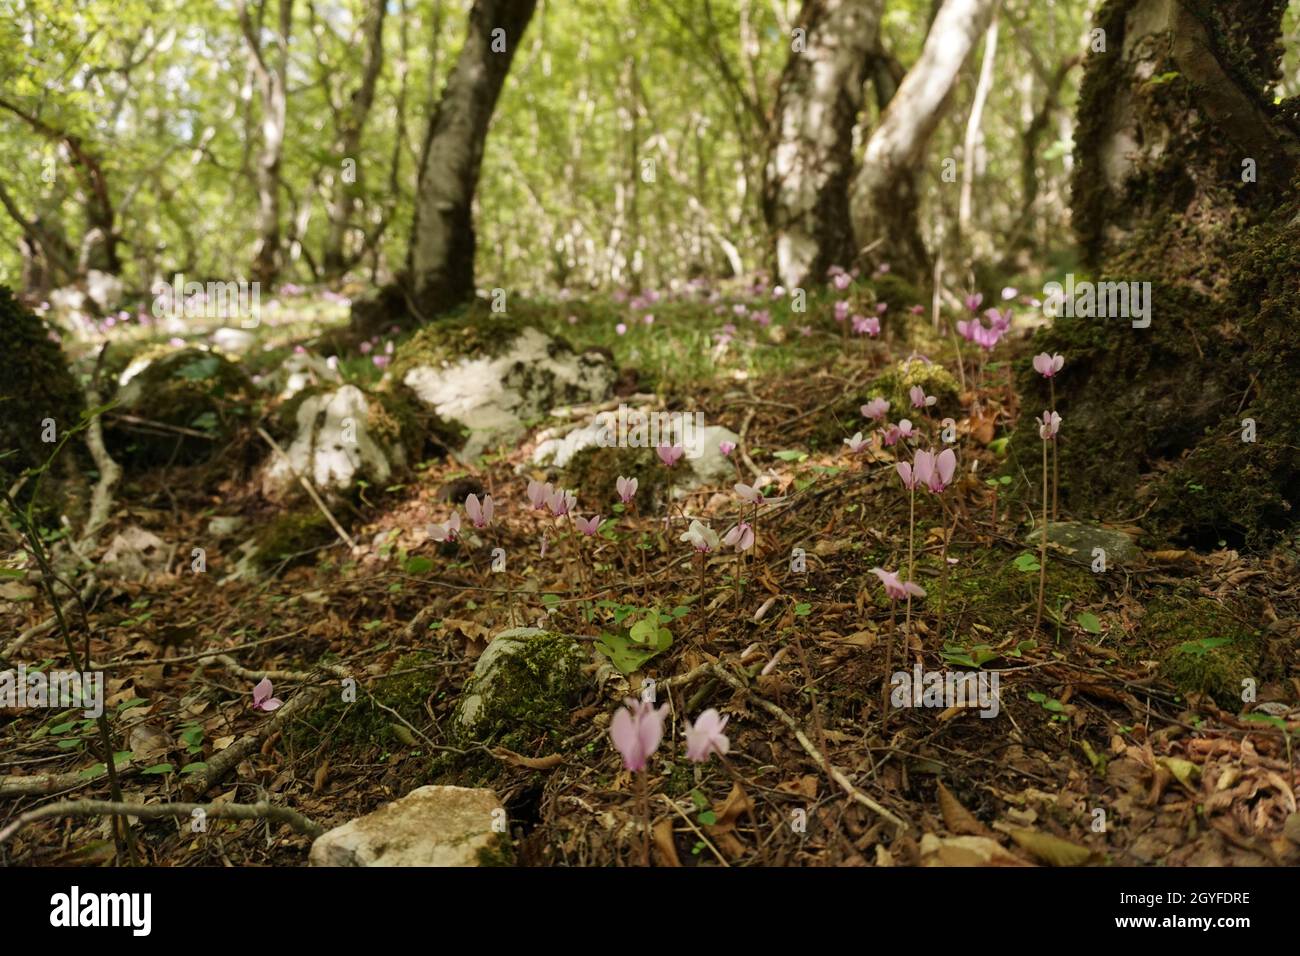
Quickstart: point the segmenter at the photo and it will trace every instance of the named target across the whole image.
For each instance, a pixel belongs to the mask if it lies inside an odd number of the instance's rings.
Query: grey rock
[[[1106,568],[1118,567],[1134,563],[1141,554],[1133,538],[1124,532],[1079,522],[1052,522],[1047,525],[1047,538],[1049,545],[1059,545],[1064,551],[1055,551],[1073,562],[1090,567],[1094,560],[1094,549],[1099,548],[1105,550]],[[1037,545],[1041,544],[1041,528],[1033,531],[1026,537],[1029,543]]]
[[[612,364],[599,353],[575,353],[536,328],[526,327],[497,355],[466,357],[437,366],[421,365],[408,369],[402,380],[423,403],[431,407],[441,419],[462,423],[470,435],[460,455],[469,458],[477,457],[491,444],[515,440],[524,434],[526,423],[543,416],[559,403],[579,403],[603,400],[610,392],[616,375]]]

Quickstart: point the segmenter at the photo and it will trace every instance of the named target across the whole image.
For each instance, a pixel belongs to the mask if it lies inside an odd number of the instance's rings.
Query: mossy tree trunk
[[[1072,206],[1088,280],[1151,283],[1149,326],[1137,328],[1129,316],[1059,317],[1035,344],[1035,350],[1064,353],[1067,366],[1056,382],[1057,407],[1064,419],[1060,440],[1063,505],[1109,517],[1150,515],[1158,529],[1197,543],[1265,541],[1272,530],[1293,524],[1300,481],[1300,427],[1294,414],[1294,396],[1300,388],[1300,288],[1300,221],[1294,188],[1300,147],[1296,102],[1274,103],[1272,88],[1278,80],[1283,0],[1107,0],[1100,11],[1081,89]],[[1012,444],[1016,468],[1035,481],[1039,443],[1033,417],[1048,404],[1048,386],[1025,362],[1019,371],[1026,412]]]

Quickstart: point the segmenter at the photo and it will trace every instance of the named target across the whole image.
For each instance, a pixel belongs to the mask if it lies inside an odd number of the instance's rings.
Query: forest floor
[[[907,569],[910,504],[887,447],[851,456],[842,440],[871,424],[855,413],[858,394],[907,344],[845,341],[829,330],[778,342],[764,330],[742,331],[728,356],[712,351],[719,319],[701,309],[659,310],[655,327],[614,335],[611,325],[562,304],[530,316],[582,345],[605,345],[673,407],[694,409],[741,435],[734,481],[768,477],[770,502],[757,515],[758,548],[743,562],[728,549],[700,560],[651,517],[611,511],[615,490],[579,506],[615,518],[575,559],[575,538],[555,538],[542,556],[543,520],[526,507],[534,438],[468,465],[449,459],[422,462],[402,485],[366,489],[340,513],[357,543],[351,550],[327,533],[256,578],[224,581],[235,559],[210,550],[207,575],[190,574],[190,543],[207,539],[213,515],[238,515],[255,524],[279,520],[242,467],[257,436],[200,464],[175,463],[130,474],[118,490],[111,532],[135,525],[159,536],[169,554],[160,570],[105,582],[89,606],[92,658],[108,666],[107,710],[122,741],[122,784],[129,803],[186,799],[231,747],[241,756],[206,792],[212,802],[272,799],[330,828],[429,783],[492,787],[508,810],[517,862],[527,865],[635,865],[642,859],[635,789],[608,737],[610,713],[649,676],[671,709],[664,744],[648,769],[654,860],[658,865],[1293,865],[1300,862],[1299,772],[1293,751],[1300,724],[1300,591],[1294,542],[1268,553],[1198,552],[1143,536],[1140,517],[1117,522],[1141,543],[1133,560],[1100,574],[1049,549],[1043,622],[1034,628],[1039,581],[1033,496],[1004,495],[983,479],[1002,468],[999,441],[1021,413],[1008,370],[1028,347],[1020,337],[963,392],[956,420],[962,479],[940,499],[916,496],[915,576],[929,594],[911,608],[913,631],[903,646],[904,606],[891,607],[870,568]],[[490,636],[513,624],[538,625],[589,641],[652,608],[665,612],[672,645],[630,677],[596,665],[585,697],[558,724],[521,727],[499,740],[467,744],[451,728],[459,696]],[[0,827],[49,798],[108,798],[93,730],[78,712],[0,711]],[[264,821],[220,821],[196,835],[185,820],[134,823],[141,858],[158,865],[304,865],[310,839]],[[76,815],[28,825],[0,847],[0,863],[102,866],[116,857],[104,818]],[[976,669],[999,680],[997,715],[966,707],[881,708],[888,656],[895,670]],[[428,527],[479,488],[499,502],[495,523],[457,551],[429,540]],[[681,753],[682,724],[708,706],[728,715],[729,761],[689,764]],[[728,483],[692,491],[673,510],[724,530],[742,514]],[[282,720],[249,707],[251,687],[265,673],[286,702],[317,687],[329,690]],[[6,593],[4,630],[15,635],[46,617],[44,602]],[[53,630],[26,643],[27,662],[62,660],[62,642]],[[317,314],[280,327],[279,349],[322,331]],[[336,701],[339,672],[358,675],[356,701]],[[940,341],[925,349],[957,375],[955,354]],[[513,557],[505,573],[492,572],[488,553],[500,545]],[[791,570],[793,549],[804,549],[805,571]]]

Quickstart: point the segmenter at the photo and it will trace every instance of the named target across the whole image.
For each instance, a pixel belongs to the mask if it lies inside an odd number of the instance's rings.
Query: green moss
[[[1030,630],[1034,618],[1039,576],[1037,572],[1020,571],[1014,564],[1015,557],[1002,552],[970,552],[949,568],[946,589],[941,575],[924,577],[922,582],[927,591],[926,606],[933,614],[943,600],[947,620],[962,627],[955,639],[996,645],[1008,636]],[[1045,607],[1049,610],[1063,607],[1068,603],[1075,607],[1088,606],[1103,597],[1103,581],[1091,571],[1048,555]],[[927,562],[918,562],[918,567],[940,570],[937,557]]]
[[[877,302],[888,303],[891,316],[902,315],[913,306],[925,302],[926,298],[914,284],[893,272],[889,272],[875,277],[869,283]]]
[[[1241,709],[1243,681],[1252,678],[1258,683],[1267,676],[1264,658],[1264,644],[1259,635],[1237,620],[1228,609],[1214,601],[1169,594],[1150,602],[1142,619],[1140,634],[1149,652],[1161,660],[1161,674],[1181,692],[1209,694],[1221,706],[1233,711]]]
[[[577,491],[579,502],[616,502],[616,483],[619,476],[635,478],[639,481],[635,503],[642,514],[652,514],[666,493],[668,473],[657,461],[654,451],[648,448],[614,447],[596,446],[579,451],[570,459],[564,471],[560,485]]]
[[[376,700],[395,711],[414,726],[423,728],[428,722],[425,703],[431,691],[430,665],[439,662],[436,654],[418,650],[400,658],[392,665],[391,672],[398,676],[377,680],[369,693],[359,692],[354,703],[332,698],[286,729],[286,735],[296,748],[313,749],[325,741],[330,748],[398,747],[407,746],[394,730],[395,718],[375,704]]]
[[[257,562],[265,567],[271,567],[328,543],[334,538],[335,533],[325,516],[315,506],[300,510],[282,513],[267,524],[262,525],[254,537],[257,548]]]
[[[511,841],[504,834],[494,834],[494,839],[487,845],[479,849],[477,856],[477,864],[481,867],[512,867],[516,865],[516,859]]]
[[[391,369],[394,378],[401,381],[410,369],[425,366],[437,368],[443,363],[466,357],[493,356],[502,353],[527,324],[512,316],[492,313],[485,304],[476,303],[423,326],[396,348]]]
[[[0,461],[0,480],[8,487],[23,470],[44,465],[56,445],[42,441],[45,419],[54,419],[57,438],[79,422],[84,405],[82,394],[57,343],[50,338],[51,330],[45,322],[20,304],[7,287],[0,285],[0,453],[11,451],[16,453]]]
[[[252,416],[253,385],[240,367],[218,354],[198,349],[189,348],[177,350],[145,350],[130,363],[142,367],[119,390],[120,411],[148,421],[204,433],[209,439],[137,425],[112,429],[106,436],[111,451],[125,464],[149,465],[170,461],[202,461],[220,452]]]
[[[959,387],[956,378],[942,365],[920,359],[914,359],[896,363],[883,371],[867,389],[867,397],[884,397],[891,402],[890,417],[895,420],[910,415],[914,417],[922,415],[922,411],[912,409],[909,390],[916,385],[922,386],[927,394],[935,397],[939,400],[931,409],[931,414],[947,414],[955,408],[958,397]]]
[[[483,655],[493,663],[488,671],[468,680],[462,696],[458,719],[472,700],[477,702],[477,711],[464,727],[457,721],[458,733],[479,742],[500,741],[512,749],[528,750],[539,737],[567,728],[572,710],[589,683],[582,670],[588,661],[580,645],[565,635],[519,629],[517,637],[510,632],[496,638]],[[516,642],[519,646],[512,651],[499,651],[494,645],[504,640]],[[480,688],[480,683],[488,683],[490,687]]]

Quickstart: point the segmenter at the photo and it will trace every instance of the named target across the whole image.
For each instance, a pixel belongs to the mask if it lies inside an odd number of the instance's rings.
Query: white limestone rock
[[[440,419],[462,423],[470,434],[460,455],[475,458],[491,445],[520,438],[530,422],[540,418],[558,405],[604,400],[610,392],[617,372],[601,353],[578,353],[534,327],[525,327],[496,354],[468,356],[435,364],[414,365],[403,371],[402,380],[424,404],[432,407]]]
[[[273,453],[264,467],[261,480],[262,491],[269,499],[281,498],[298,485],[296,475],[303,475],[321,492],[341,494],[351,489],[359,478],[375,483],[386,483],[405,463],[405,454],[400,444],[387,442],[374,433],[370,420],[371,402],[378,400],[352,385],[344,386],[304,397],[296,412],[296,436],[284,450],[289,458]]]
[[[500,861],[505,813],[496,794],[491,789],[448,786],[423,786],[373,812],[328,831],[314,841],[309,854],[310,866],[379,867],[473,867]]]

